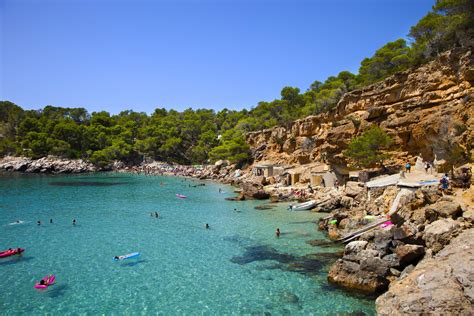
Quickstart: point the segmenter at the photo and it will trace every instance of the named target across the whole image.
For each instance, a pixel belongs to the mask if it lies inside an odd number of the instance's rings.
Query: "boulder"
[[[352,206],[354,199],[348,196],[343,196],[342,198],[341,196],[340,204],[345,207],[348,208],[350,208]]]
[[[447,218],[455,218],[459,217],[462,213],[462,210],[459,204],[453,202],[441,200],[434,204],[430,205],[426,208],[426,212],[430,213],[434,213],[438,215],[438,217]]]
[[[237,200],[258,199],[268,199],[271,195],[263,189],[261,184],[248,182],[243,182],[242,185],[242,192],[241,192],[239,197]]]
[[[404,224],[399,227],[395,227],[393,230],[393,238],[397,240],[405,240],[413,236],[417,233],[417,230],[415,226],[409,223],[405,222]]]
[[[356,254],[365,249],[368,243],[367,241],[352,241],[345,246],[344,254],[346,255],[351,254]]]
[[[468,222],[474,224],[474,208],[470,209],[469,209],[463,212],[463,218]]]
[[[345,195],[353,198],[355,197],[364,191],[364,188],[362,183],[351,181],[350,181],[346,183],[346,186],[344,191]]]
[[[380,277],[384,277],[387,276],[390,267],[388,263],[382,259],[377,257],[371,257],[373,258],[368,258],[361,261],[360,264],[360,268],[361,270],[373,273]]]
[[[459,222],[453,220],[449,218],[450,219],[444,219],[438,220],[426,226],[423,237],[427,247],[432,249],[434,253],[440,251],[443,247],[449,243],[451,239],[455,237],[460,231],[460,226]]]
[[[340,235],[337,229],[331,228],[329,228],[328,233],[328,238],[331,240],[336,240],[340,238]]]
[[[474,270],[472,266],[474,259],[474,229],[470,229],[463,232],[448,245],[433,257],[422,260],[416,267],[410,266],[403,271],[398,281],[393,282],[386,293],[376,299],[377,315],[474,315]]]
[[[414,245],[408,244],[406,245],[401,245],[397,247],[396,246],[395,253],[399,260],[401,266],[405,266],[419,259],[424,255],[425,251],[424,252],[424,247],[420,245]]]
[[[388,266],[393,268],[394,267],[399,267],[400,265],[400,261],[397,255],[395,254],[387,254],[389,255],[385,255],[382,259],[386,262]]]
[[[387,279],[379,276],[372,272],[366,270],[362,270],[360,265],[354,262],[339,259],[330,269],[328,276],[328,280],[329,282],[347,290],[361,292],[367,294],[374,294],[382,292],[387,289],[389,283]],[[367,268],[371,262],[364,262],[364,268]]]
[[[372,249],[363,249],[356,253],[345,254],[343,258],[344,260],[359,263],[367,259],[372,258],[379,258],[381,253],[377,251]]]
[[[373,248],[378,251],[382,253],[386,253],[388,249],[391,245],[391,242],[393,238],[393,234],[392,229],[390,230],[376,230],[374,235],[374,239]]]

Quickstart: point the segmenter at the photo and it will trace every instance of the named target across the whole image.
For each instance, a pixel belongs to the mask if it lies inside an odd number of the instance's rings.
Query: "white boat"
[[[287,208],[292,211],[297,211],[308,210],[316,206],[317,202],[316,200],[311,200],[303,203],[292,205],[291,205]]]

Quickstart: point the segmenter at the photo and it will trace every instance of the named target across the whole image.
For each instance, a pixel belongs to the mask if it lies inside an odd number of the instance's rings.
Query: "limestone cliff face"
[[[474,60],[473,51],[450,51],[442,55],[437,59],[416,69],[395,74],[383,81],[345,94],[333,111],[317,116],[310,116],[294,122],[289,127],[277,127],[247,134],[247,141],[253,149],[255,161],[270,161],[278,163],[307,163],[317,160],[326,160],[333,163],[345,163],[342,152],[353,137],[359,134],[372,124],[377,124],[388,132],[394,140],[392,148],[394,158],[421,154],[428,159],[443,159],[446,154],[447,144],[455,144],[474,154]]]

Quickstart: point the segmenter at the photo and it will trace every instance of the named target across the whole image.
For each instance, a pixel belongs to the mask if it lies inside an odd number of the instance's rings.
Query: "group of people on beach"
[[[432,173],[432,164],[430,162],[426,161],[423,164],[423,166],[426,174],[427,173]],[[410,173],[411,173],[411,170],[412,166],[409,160],[407,160],[407,162],[405,164],[405,172]]]

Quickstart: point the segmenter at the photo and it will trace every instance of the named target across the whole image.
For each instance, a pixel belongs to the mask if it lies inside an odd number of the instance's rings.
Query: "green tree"
[[[412,64],[410,57],[410,49],[404,39],[400,39],[388,43],[376,51],[374,55],[370,58],[365,58],[361,63],[359,71],[358,81],[360,85],[365,85],[370,84],[385,78],[395,73],[409,68]]]
[[[387,155],[381,153],[381,150],[389,147],[392,141],[389,135],[378,126],[374,125],[358,137],[353,138],[349,144],[347,149],[344,153],[344,155],[356,161],[360,166],[367,167],[375,165],[377,163],[382,161],[387,158]]]

